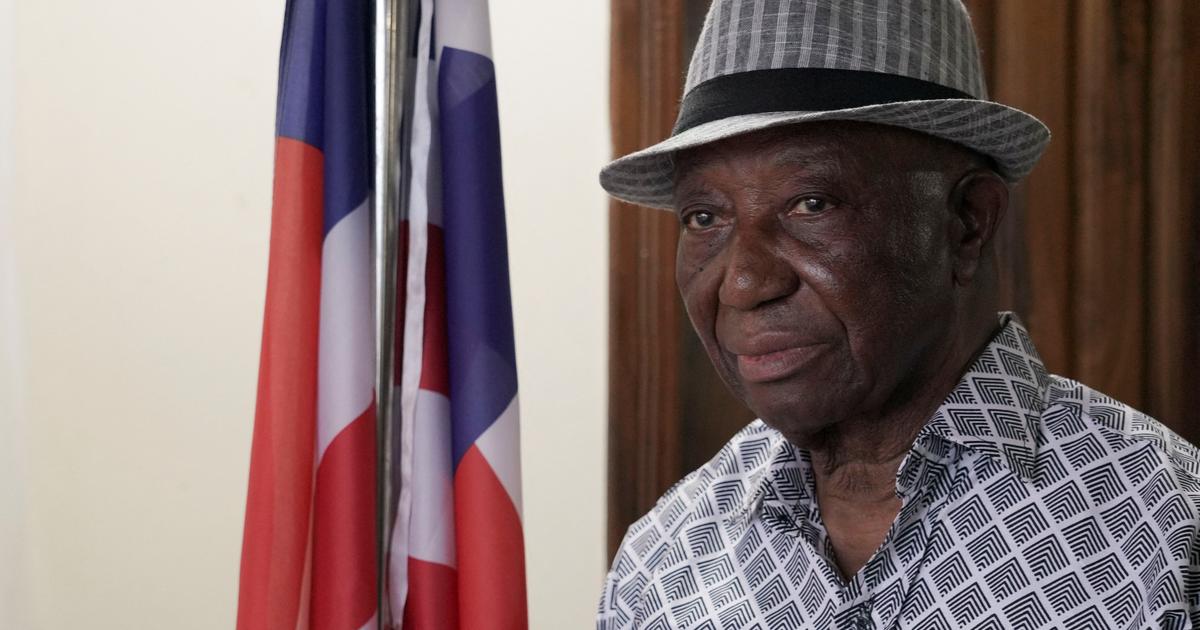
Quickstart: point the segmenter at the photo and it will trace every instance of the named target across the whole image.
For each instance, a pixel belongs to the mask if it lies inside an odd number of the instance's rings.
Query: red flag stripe
[[[320,299],[320,253],[322,249],[322,175],[325,158],[313,147],[289,138],[275,140],[275,201],[271,211],[271,250],[266,283],[266,304],[263,328],[263,346],[258,375],[258,405],[254,414],[254,433],[246,508],[246,528],[242,547],[238,621],[239,629],[294,630],[299,616],[312,494],[312,457],[317,431],[317,351]]]
[[[376,608],[376,538],[375,513],[376,491],[376,429],[375,408],[374,403],[331,442],[318,467],[315,494],[311,630],[354,630],[362,627],[374,615]]]
[[[426,630],[459,630],[457,596],[457,572],[452,568],[441,564],[410,558],[408,564],[410,584],[407,603],[404,613],[403,628]]]
[[[464,630],[512,630],[527,628],[527,608],[525,582],[523,537],[520,517],[506,490],[477,446],[471,446],[464,455],[455,472],[455,521],[459,579],[459,614]]]
[[[268,277],[259,381],[241,565],[238,629],[295,630],[299,618],[309,534],[316,424],[317,363],[322,240],[323,158],[321,152],[303,142],[281,137],[277,141]]]
[[[444,237],[442,229],[430,223],[427,227],[426,288],[424,315],[424,346],[419,388],[435,392],[449,397],[449,375],[446,352],[447,344],[445,265]]]

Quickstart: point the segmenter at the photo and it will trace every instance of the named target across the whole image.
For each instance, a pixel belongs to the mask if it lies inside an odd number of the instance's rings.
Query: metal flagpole
[[[384,630],[392,626],[388,584],[388,554],[395,508],[394,456],[397,432],[394,420],[393,387],[395,376],[395,332],[400,219],[407,211],[407,153],[413,84],[408,52],[412,45],[414,14],[412,0],[376,0],[374,22],[374,149],[372,210],[373,218],[374,279],[377,441],[377,574],[378,628]]]

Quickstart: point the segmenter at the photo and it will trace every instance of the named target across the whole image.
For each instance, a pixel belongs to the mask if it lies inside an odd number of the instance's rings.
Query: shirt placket
[[[831,561],[830,544],[815,501],[815,488],[810,461],[805,452],[797,452],[797,464],[800,475],[795,485],[796,495],[786,499],[776,486],[781,481],[777,473],[770,478],[764,486],[763,499],[759,509],[762,521],[770,535],[784,535],[793,538],[797,544],[794,553],[805,554],[810,571],[819,571],[827,588],[823,596],[825,602],[835,607],[835,627],[842,628],[838,611],[842,610],[850,600],[843,579]]]
[[[842,606],[835,615],[836,627],[842,630],[866,630],[873,627],[872,622],[872,599],[869,592],[864,592],[861,573],[853,578],[843,589],[844,602]]]
[[[815,481],[812,475],[811,463],[803,459],[802,474],[804,493],[801,500],[794,507],[791,519],[795,526],[805,553],[809,555],[813,567],[820,569],[826,578],[826,582],[836,588],[836,592],[829,594],[836,604],[834,615],[834,628],[852,630],[872,628],[870,593],[865,590],[862,576],[865,572],[861,571],[848,581],[843,579],[834,559],[832,545],[820,514],[820,510],[815,498]]]
[[[945,481],[952,473],[953,447],[935,436],[921,435],[902,464],[897,475],[897,494],[902,501],[901,509],[879,549],[853,578],[847,588],[846,622],[840,626],[857,630],[894,628],[904,604],[903,600],[883,610],[876,608],[876,594],[895,580],[903,580],[902,588],[911,585],[925,553],[917,552],[905,563],[896,547],[896,537],[901,531],[919,536],[918,546],[923,550],[928,538],[928,522],[937,510],[942,494],[948,485]],[[878,567],[890,563],[890,570],[883,570]]]

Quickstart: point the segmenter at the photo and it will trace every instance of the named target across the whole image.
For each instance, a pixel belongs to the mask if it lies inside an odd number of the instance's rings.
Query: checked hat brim
[[[600,183],[608,193],[624,201],[661,209],[673,209],[674,155],[677,151],[696,147],[735,136],[774,127],[817,121],[856,121],[895,126],[923,133],[962,145],[992,158],[1003,177],[1015,182],[1026,176],[1036,163],[1050,141],[1050,131],[1036,118],[1020,110],[990,101],[971,99],[940,99],[895,102],[829,111],[786,111],[736,115],[698,125],[674,135],[664,141],[611,162],[600,172]]]

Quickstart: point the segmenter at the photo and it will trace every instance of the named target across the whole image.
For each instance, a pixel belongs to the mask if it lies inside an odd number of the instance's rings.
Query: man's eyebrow
[[[684,175],[676,180],[673,194],[673,198],[676,203],[685,202],[693,203],[702,202],[714,203],[720,200],[720,194],[708,187],[699,185],[697,178]]]
[[[841,151],[825,146],[793,145],[775,152],[772,161],[776,165],[797,167],[822,173],[832,170],[840,159],[844,159]]]
[[[831,177],[843,168],[844,153],[835,147],[806,145],[793,145],[778,149],[761,146],[760,151],[773,151],[771,166],[796,169],[795,176],[803,178],[826,178]],[[683,201],[691,202],[716,201],[720,194],[703,185],[703,178],[697,177],[696,173],[708,166],[719,163],[723,157],[720,152],[695,156],[689,156],[675,164],[675,184],[673,194],[676,203]]]
[[[827,170],[844,157],[844,153],[831,146],[793,144],[780,149],[775,149],[772,161],[775,165],[790,166]],[[719,151],[700,155],[686,154],[676,157],[674,166],[677,178],[682,178],[688,173],[720,162],[723,154]],[[765,146],[759,146],[758,151],[772,150]]]

